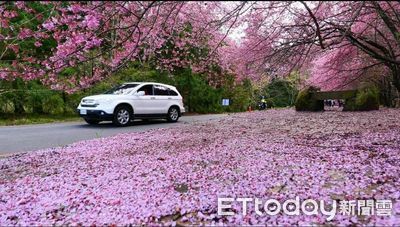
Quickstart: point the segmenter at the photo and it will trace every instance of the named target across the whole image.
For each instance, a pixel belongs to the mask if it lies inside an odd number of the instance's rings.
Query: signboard
[[[222,105],[225,106],[229,106],[229,104],[230,100],[228,99],[222,99]]]

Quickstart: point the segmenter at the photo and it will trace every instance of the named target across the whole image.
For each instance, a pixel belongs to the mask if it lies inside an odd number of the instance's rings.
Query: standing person
[[[262,110],[266,109],[267,106],[266,101],[264,96],[263,95],[261,101],[260,105],[260,109]]]

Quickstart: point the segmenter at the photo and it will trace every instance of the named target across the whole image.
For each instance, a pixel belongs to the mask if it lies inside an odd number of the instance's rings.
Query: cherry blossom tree
[[[172,71],[177,67],[189,67],[198,72],[208,72],[210,65],[220,65],[221,57],[219,51],[227,34],[220,29],[224,26],[232,27],[245,4],[239,3],[226,7],[221,3],[207,2],[170,2],[146,1],[142,2],[40,2],[33,3],[15,2],[3,2],[0,6],[0,10],[2,29],[0,33],[2,68],[0,74],[0,78],[5,79],[23,78],[24,80],[39,79],[54,89],[73,91],[88,86],[122,68],[130,61],[151,61],[160,69]],[[30,43],[28,50],[40,49],[46,43],[50,43],[50,49],[44,54],[38,56],[36,51],[26,51],[22,48],[25,43]],[[33,27],[31,21],[36,21]],[[11,57],[5,59],[6,54]]]
[[[312,75],[311,82],[316,83],[328,89],[338,89],[361,78],[366,75],[366,70],[372,70],[379,71],[382,77],[389,76],[397,90],[400,90],[399,54],[400,48],[399,44],[400,6],[399,2],[377,2],[373,1],[359,2],[261,2],[254,6],[248,14],[246,36],[239,51],[237,56],[244,56],[237,62],[242,62],[239,68],[241,73],[248,76],[258,76],[263,73],[274,73],[284,75],[293,70],[301,70]]]
[[[221,70],[242,78],[247,77],[256,80],[267,75],[286,75],[295,70],[311,75],[310,82],[319,85],[325,89],[339,89],[365,78],[372,70],[375,77],[385,77],[400,91],[399,44],[400,2],[302,2],[236,2],[232,3],[212,2],[145,1],[143,2],[6,2],[0,3],[0,54],[1,65],[0,78],[5,79],[23,78],[24,80],[39,79],[54,89],[73,91],[86,87],[122,68],[130,61],[150,62],[161,70],[173,71],[178,68],[190,68],[195,72],[202,72],[215,78]],[[245,36],[238,47],[229,37],[232,30],[241,26],[245,27]]]

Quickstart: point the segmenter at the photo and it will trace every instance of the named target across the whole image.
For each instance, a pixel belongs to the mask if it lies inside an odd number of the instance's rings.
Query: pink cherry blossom
[[[97,28],[99,25],[99,21],[95,16],[91,15],[87,15],[84,20],[83,23],[86,24],[87,28],[92,30]]]
[[[54,29],[55,27],[54,23],[52,21],[48,21],[48,22],[42,24],[42,25],[45,29],[50,30],[50,31]]]
[[[43,46],[42,45],[42,43],[38,41],[37,41],[33,44],[37,47]]]
[[[10,2],[0,8],[1,36],[6,38],[5,46],[8,50],[14,45],[22,45],[20,41],[28,39],[44,43],[44,39],[53,39],[56,43],[56,47],[49,51],[48,56],[35,56],[29,51],[18,52],[25,57],[35,57],[38,64],[21,63],[24,67],[11,67],[16,76],[24,79],[27,71],[45,68],[47,74],[58,73],[69,67],[77,67],[93,59],[104,74],[95,74],[90,80],[94,82],[111,75],[133,61],[149,64],[160,71],[168,71],[172,76],[177,69],[190,68],[193,72],[204,74],[212,85],[214,79],[226,74],[233,74],[237,80],[248,78],[256,82],[272,77],[289,75],[294,72],[302,74],[307,80],[301,82],[320,86],[324,90],[333,90],[346,89],[365,81],[389,80],[400,91],[400,69],[399,65],[400,41],[397,34],[400,28],[400,2],[357,1],[327,2],[277,2],[187,2],[170,1],[158,2],[110,2],[74,2],[63,4],[59,2],[37,2],[48,8],[51,15],[45,17],[39,14],[36,18],[41,24],[35,28],[21,26],[17,28],[10,27],[10,22],[21,13],[34,14],[36,10],[28,4]],[[79,81],[79,75],[70,75],[51,83],[60,83],[60,87],[70,87],[76,90],[83,89],[77,83],[70,86],[72,81]],[[231,36],[235,30],[243,30],[240,40],[233,41]],[[50,77],[43,76],[43,81]]]

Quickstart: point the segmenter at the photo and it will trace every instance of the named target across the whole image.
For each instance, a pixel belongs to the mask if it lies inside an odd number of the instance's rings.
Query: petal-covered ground
[[[79,142],[68,146],[16,155],[0,160],[0,225],[48,225],[159,224],[268,224],[272,225],[307,224],[333,224],[400,225],[400,110],[390,109],[367,112],[342,112],[300,113],[290,109],[233,114],[223,119],[146,132],[123,134],[112,137]],[[241,204],[235,203],[234,208],[237,214],[233,216],[217,216],[217,197],[227,197],[274,198],[280,200],[296,198],[324,200],[390,199],[393,203],[392,216],[354,216],[338,215],[330,222],[322,214],[309,216],[267,215],[259,216],[250,207],[245,218],[240,214]]]

